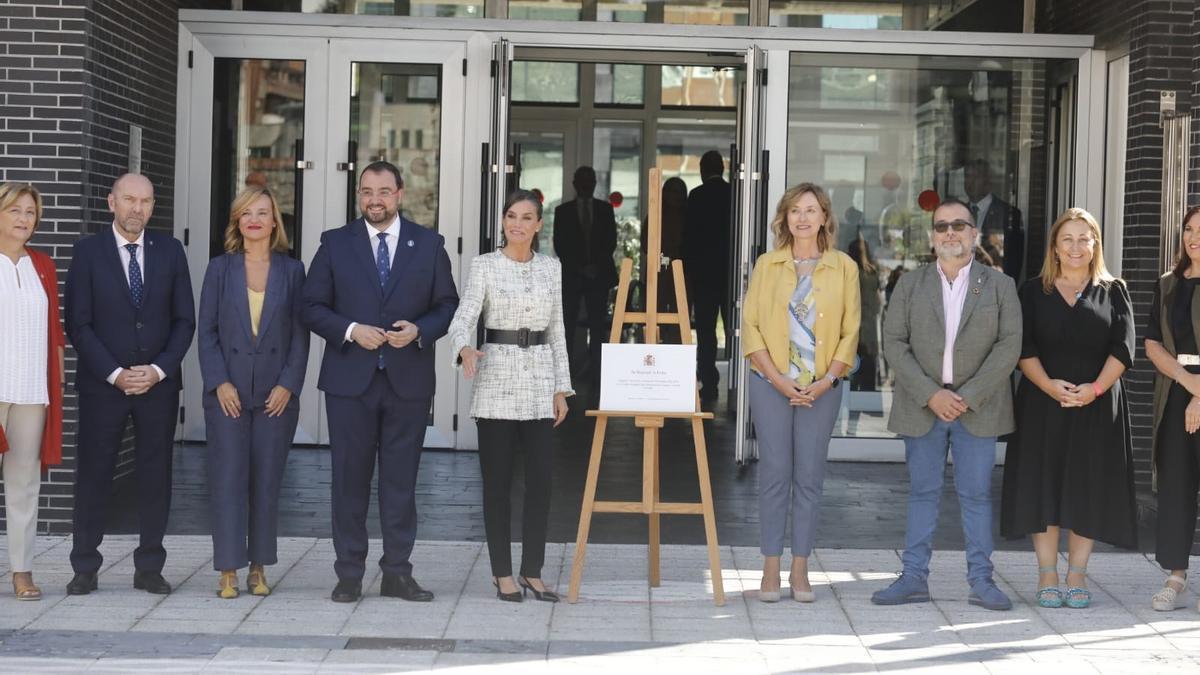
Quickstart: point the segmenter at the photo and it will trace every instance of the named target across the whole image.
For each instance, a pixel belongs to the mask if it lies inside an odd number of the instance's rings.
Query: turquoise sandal
[[[1075,609],[1084,609],[1089,607],[1092,598],[1092,594],[1088,589],[1081,587],[1071,587],[1067,589],[1065,603],[1067,607]],[[1086,578],[1087,570],[1086,568],[1077,567],[1073,565],[1069,567],[1069,572],[1081,574]]]
[[[1046,608],[1059,608],[1063,606],[1064,600],[1064,596],[1061,590],[1056,586],[1047,586],[1038,590],[1035,597],[1039,606]],[[1039,566],[1038,569],[1039,574],[1048,573],[1053,573],[1057,576],[1057,570],[1056,566]]]

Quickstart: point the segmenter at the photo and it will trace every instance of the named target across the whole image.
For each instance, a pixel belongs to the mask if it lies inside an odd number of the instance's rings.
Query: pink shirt
[[[960,269],[953,282],[946,277],[939,262],[935,264],[941,284],[942,297],[945,319],[945,346],[943,355],[942,382],[946,384],[953,383],[953,358],[954,348],[967,292],[971,263]]]

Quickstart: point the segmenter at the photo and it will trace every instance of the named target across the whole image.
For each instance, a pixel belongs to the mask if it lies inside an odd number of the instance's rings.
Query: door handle
[[[298,170],[309,170],[314,168],[314,164],[312,161],[302,160],[297,160],[295,167]]]
[[[338,162],[336,165],[336,169],[339,171],[346,171],[351,172],[355,171],[355,162]]]

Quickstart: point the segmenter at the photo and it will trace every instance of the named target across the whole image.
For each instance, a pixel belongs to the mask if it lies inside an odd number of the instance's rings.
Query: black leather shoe
[[[85,595],[97,590],[98,586],[97,573],[92,573],[83,572],[81,573],[76,573],[73,578],[68,584],[65,592],[69,595]]]
[[[172,588],[168,582],[162,577],[161,573],[152,571],[136,571],[134,576],[133,585],[136,590],[143,590],[151,594],[167,595],[171,593]]]
[[[331,594],[331,601],[339,603],[350,603],[358,601],[361,596],[361,581],[343,580],[339,580]]]
[[[381,585],[381,597],[395,597],[414,602],[431,602],[434,598],[434,594],[420,587],[413,577],[409,575],[395,575],[384,573]]]

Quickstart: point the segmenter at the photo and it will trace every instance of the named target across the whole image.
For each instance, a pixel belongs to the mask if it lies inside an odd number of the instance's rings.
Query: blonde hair
[[[1056,252],[1057,236],[1066,223],[1077,220],[1086,223],[1094,242],[1093,257],[1089,263],[1089,277],[1093,284],[1106,285],[1115,279],[1108,271],[1104,261],[1100,225],[1093,215],[1085,209],[1072,207],[1062,213],[1053,224],[1049,233],[1046,253],[1041,272],[1042,287],[1045,293],[1050,293],[1054,288],[1054,282],[1063,272]]]
[[[256,186],[250,186],[241,191],[234,200],[230,210],[230,217],[225,232],[224,247],[227,252],[233,253],[242,252],[245,248],[244,239],[239,228],[239,222],[242,211],[249,207],[255,201],[265,195],[270,201],[274,226],[270,236],[270,247],[272,251],[285,252],[291,247],[283,227],[282,217],[276,199],[269,188]]]
[[[43,207],[40,192],[32,184],[24,183],[9,182],[0,185],[0,212],[6,211],[11,207],[23,196],[29,195],[35,203],[35,221],[31,231],[35,233],[43,215]]]
[[[834,246],[837,223],[836,217],[833,213],[831,201],[824,189],[813,183],[804,182],[788,189],[780,199],[771,226],[775,239],[776,248],[791,247],[793,237],[787,225],[787,214],[791,207],[805,194],[813,194],[826,217],[817,234],[818,250],[823,253]]]

